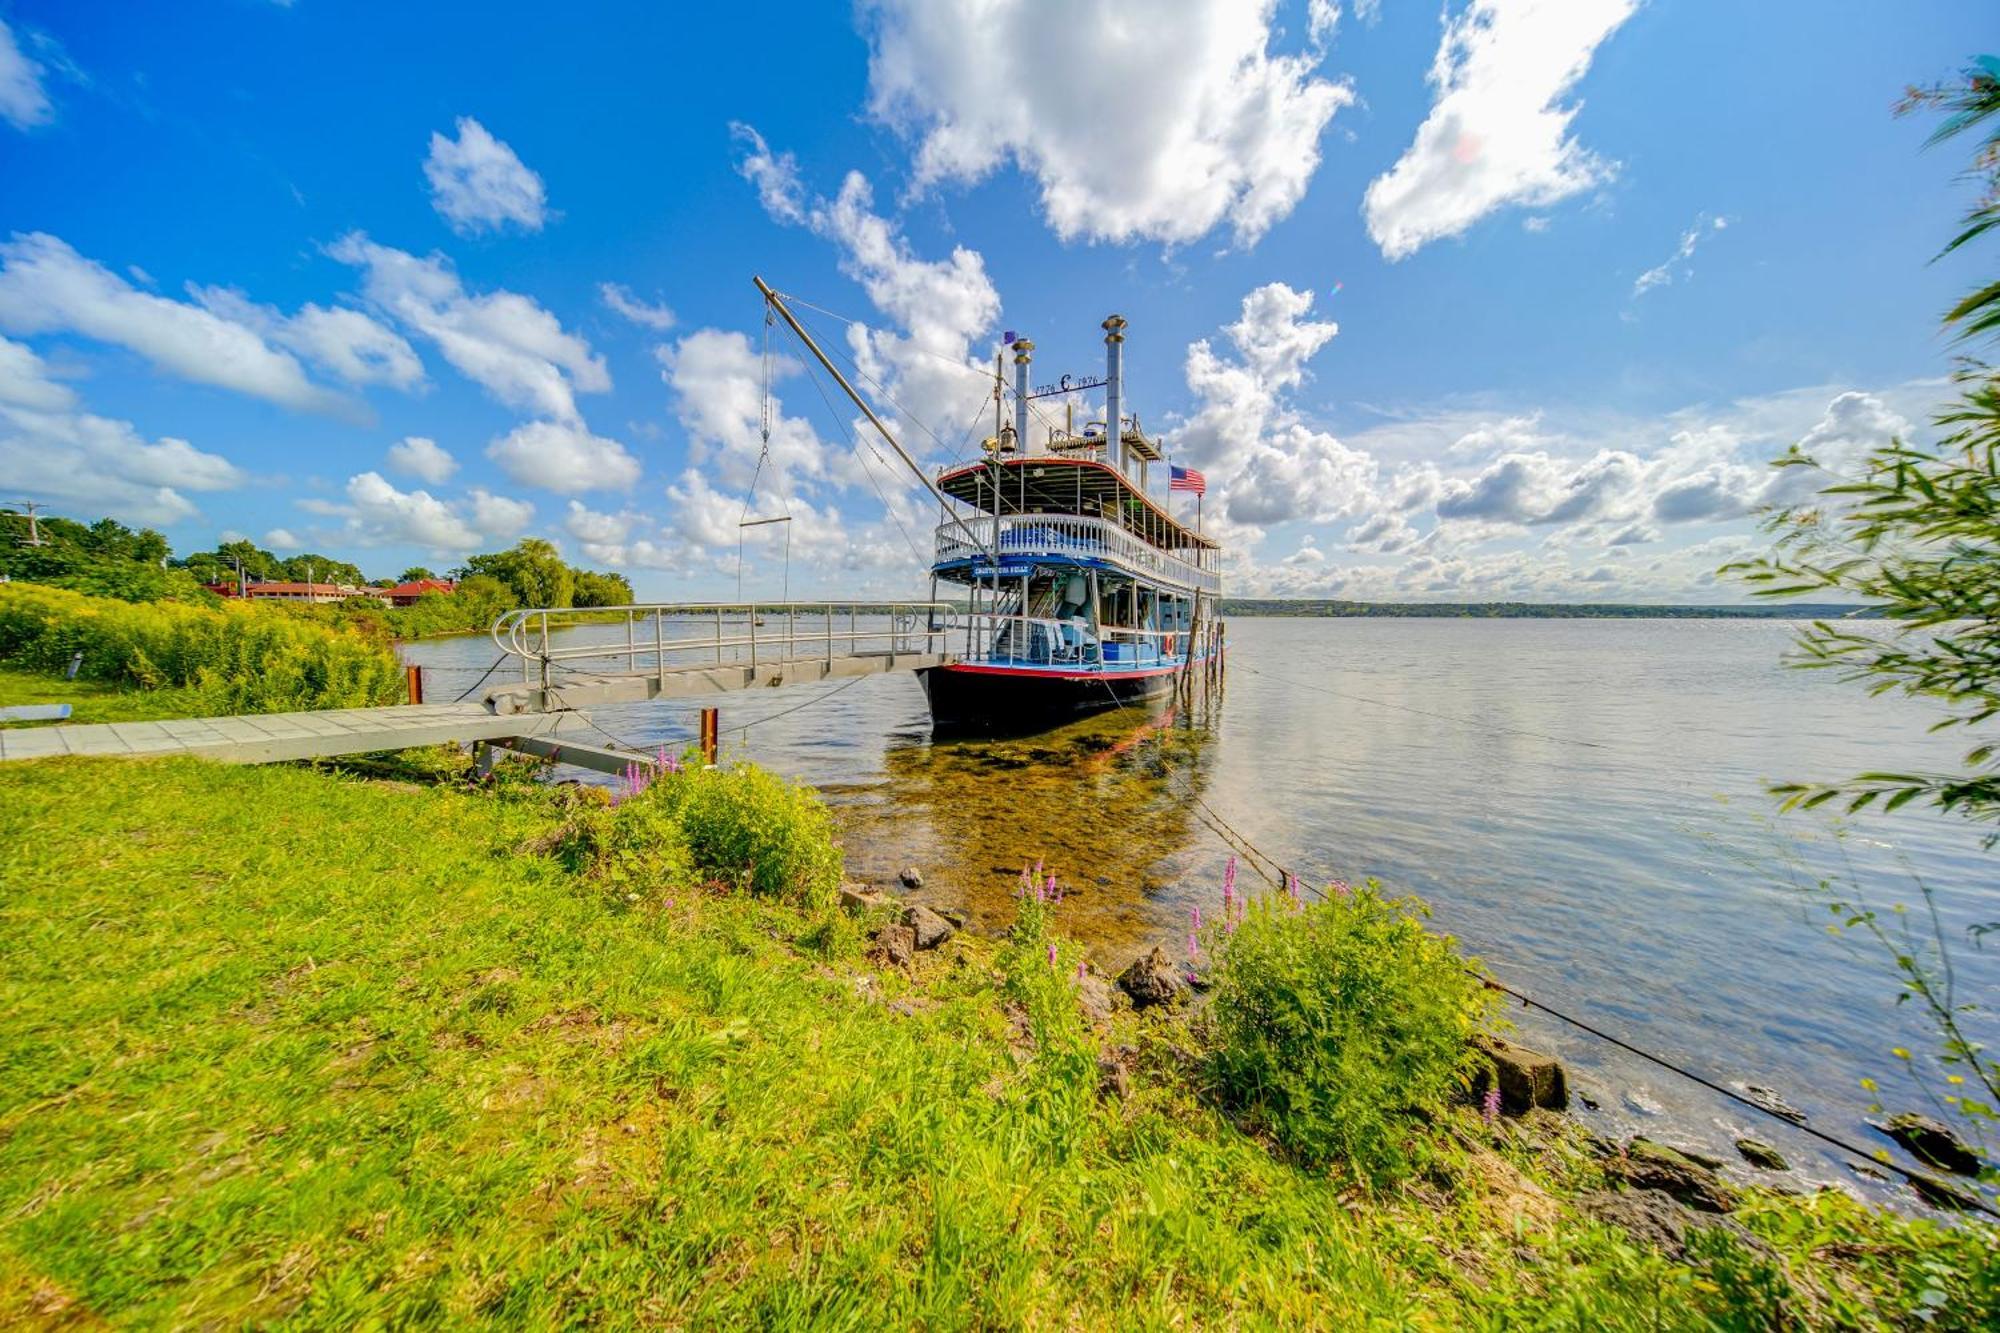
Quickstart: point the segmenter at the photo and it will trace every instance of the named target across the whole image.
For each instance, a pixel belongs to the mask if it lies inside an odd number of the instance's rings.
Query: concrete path
[[[604,740],[581,715],[561,713],[497,716],[482,703],[468,702],[168,720],[0,729],[0,761],[28,760],[61,755],[112,755],[138,757],[190,755],[231,763],[261,763],[394,750],[452,742],[501,741],[517,737],[576,741],[580,747],[601,748]]]

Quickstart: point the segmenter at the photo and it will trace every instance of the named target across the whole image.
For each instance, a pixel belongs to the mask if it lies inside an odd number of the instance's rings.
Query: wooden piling
[[[713,765],[717,762],[719,750],[719,709],[714,707],[704,707],[700,714],[700,749],[705,763]]]

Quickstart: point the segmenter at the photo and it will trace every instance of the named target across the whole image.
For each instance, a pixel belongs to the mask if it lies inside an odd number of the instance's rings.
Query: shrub
[[[1263,1126],[1308,1166],[1343,1160],[1369,1181],[1393,1177],[1409,1167],[1414,1113],[1435,1108],[1465,1084],[1474,1062],[1467,1043],[1492,1007],[1492,996],[1470,972],[1450,937],[1433,934],[1423,924],[1428,911],[1414,899],[1385,899],[1372,884],[1307,906],[1285,897],[1253,902],[1236,924],[1209,930],[1211,1003],[1206,1024],[1208,1073],[1219,1099]]]
[[[697,872],[744,884],[753,893],[812,908],[832,901],[841,881],[842,861],[829,812],[813,790],[748,764],[729,768],[690,768],[657,782],[619,807],[619,821],[651,817],[641,813],[657,806],[675,819]]]
[[[80,652],[82,677],[142,688],[173,686],[194,689],[205,705],[219,712],[261,712],[374,705],[401,700],[401,669],[392,652],[380,641],[305,621],[275,609],[238,603],[213,608],[167,602],[135,603],[92,597],[60,588],[0,584],[0,658],[33,670],[60,671]]]

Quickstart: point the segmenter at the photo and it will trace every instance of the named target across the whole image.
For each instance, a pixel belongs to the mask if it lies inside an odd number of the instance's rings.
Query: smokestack
[[[1107,364],[1107,389],[1106,428],[1113,452],[1109,456],[1122,474],[1125,470],[1127,462],[1121,422],[1122,398],[1122,353],[1123,331],[1127,321],[1121,316],[1113,313],[1103,322],[1102,327],[1106,330]]]
[[[1015,354],[1016,440],[1017,447],[1023,454],[1040,452],[1030,444],[1029,429],[1029,368],[1034,344],[1028,338],[1020,338],[1012,343]]]

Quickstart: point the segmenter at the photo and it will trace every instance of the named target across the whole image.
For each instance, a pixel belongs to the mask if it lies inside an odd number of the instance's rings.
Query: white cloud
[[[0,327],[21,334],[71,332],[135,351],[161,368],[190,381],[218,386],[295,408],[319,411],[351,412],[350,401],[309,381],[296,358],[270,345],[256,330],[205,308],[140,291],[103,266],[85,258],[57,237],[43,233],[18,234],[0,245]]]
[[[1323,47],[1330,42],[1336,34],[1342,11],[1338,0],[1308,0],[1308,26],[1309,40],[1316,46]]]
[[[406,390],[419,386],[424,380],[423,365],[407,341],[363,312],[346,308],[327,308],[308,302],[295,316],[285,317],[274,307],[256,304],[236,289],[189,285],[189,293],[202,307],[221,318],[240,325],[297,354],[348,383],[359,386],[382,384]]]
[[[388,466],[399,472],[436,485],[443,484],[457,471],[458,463],[449,452],[427,437],[410,436],[390,447],[387,456]]]
[[[528,231],[540,231],[549,217],[543,183],[537,174],[525,166],[510,146],[492,136],[478,121],[468,116],[456,119],[457,139],[433,132],[424,171],[431,187],[433,208],[462,236],[502,228],[511,222]]]
[[[1489,213],[1508,204],[1542,208],[1607,180],[1614,167],[1580,146],[1569,132],[1579,105],[1559,103],[1586,72],[1597,47],[1635,11],[1639,0],[1473,0],[1462,13],[1448,19],[1430,77],[1437,90],[1433,107],[1400,160],[1367,188],[1363,209],[1370,234],[1389,260],[1405,258],[1432,240],[1460,234]]]
[[[674,326],[676,319],[673,311],[662,303],[649,303],[637,297],[621,284],[605,282],[599,285],[600,297],[608,307],[631,322],[656,331],[664,331]]]
[[[482,488],[473,488],[468,495],[473,523],[484,533],[488,541],[499,543],[508,542],[525,530],[533,520],[534,510],[532,502],[492,493]]]
[[[1185,366],[1187,384],[1199,403],[1195,414],[1173,432],[1175,456],[1203,468],[1211,489],[1211,513],[1224,519],[1233,542],[1254,543],[1266,525],[1295,520],[1326,521],[1355,513],[1372,495],[1377,466],[1373,458],[1306,424],[1289,401],[1289,395],[1306,380],[1306,364],[1339,332],[1335,322],[1310,319],[1313,293],[1270,282],[1244,296],[1238,320],[1222,330],[1237,353],[1233,359],[1217,351],[1208,338],[1189,345]]]
[[[1684,232],[1673,254],[1659,265],[1642,273],[1635,281],[1632,294],[1636,298],[1657,287],[1671,284],[1675,279],[1677,266],[1680,266],[1679,276],[1683,279],[1692,276],[1692,267],[1688,263],[1704,235],[1726,229],[1727,219],[1719,216],[1712,219],[1698,219],[1694,225]]]
[[[773,154],[763,138],[754,128],[741,122],[731,122],[730,129],[732,138],[743,150],[736,170],[756,187],[762,208],[777,221],[795,224],[804,221],[804,190],[794,156],[789,153]]]
[[[607,391],[612,384],[604,363],[584,339],[565,331],[554,315],[528,297],[505,290],[469,295],[446,257],[435,253],[425,258],[375,243],[358,231],[345,236],[328,249],[332,258],[364,269],[363,291],[368,301],[410,331],[430,340],[453,366],[505,403],[567,422],[580,422],[574,393]]]
[[[264,535],[263,544],[269,550],[276,551],[299,550],[304,544],[290,530],[280,527],[268,530]]]
[[[26,130],[48,122],[53,118],[53,107],[42,85],[40,66],[25,54],[12,31],[4,21],[0,21],[0,117],[19,129]]]
[[[531,420],[492,442],[485,452],[516,481],[561,493],[574,493],[596,489],[624,489],[637,482],[642,471],[639,462],[617,441],[594,435],[579,423]]]
[[[167,523],[190,517],[196,509],[181,491],[218,491],[241,485],[246,476],[225,458],[199,450],[181,438],[144,439],[129,423],[77,411],[74,391],[49,377],[45,364],[27,347],[0,338],[0,473],[11,487],[30,495],[72,505],[92,518],[102,513],[140,523]]]
[[[870,46],[870,105],[873,113],[916,139],[915,183],[975,182],[1010,161],[1038,180],[1045,219],[1064,239],[1193,241],[1227,220],[1240,244],[1251,244],[1296,206],[1320,163],[1319,136],[1336,111],[1354,98],[1350,88],[1315,76],[1318,54],[1272,55],[1273,0],[1158,0],[1141,14],[1113,0],[866,0],[861,9]]]
[[[658,350],[663,380],[672,392],[673,409],[689,440],[690,459],[726,486],[747,491],[754,479],[765,497],[789,498],[825,476],[829,451],[807,421],[787,413],[783,397],[772,391],[770,455],[760,477],[755,466],[763,447],[761,428],[764,406],[763,364],[757,348],[741,333],[702,328]],[[801,366],[788,356],[773,361],[773,386],[801,373]]]

